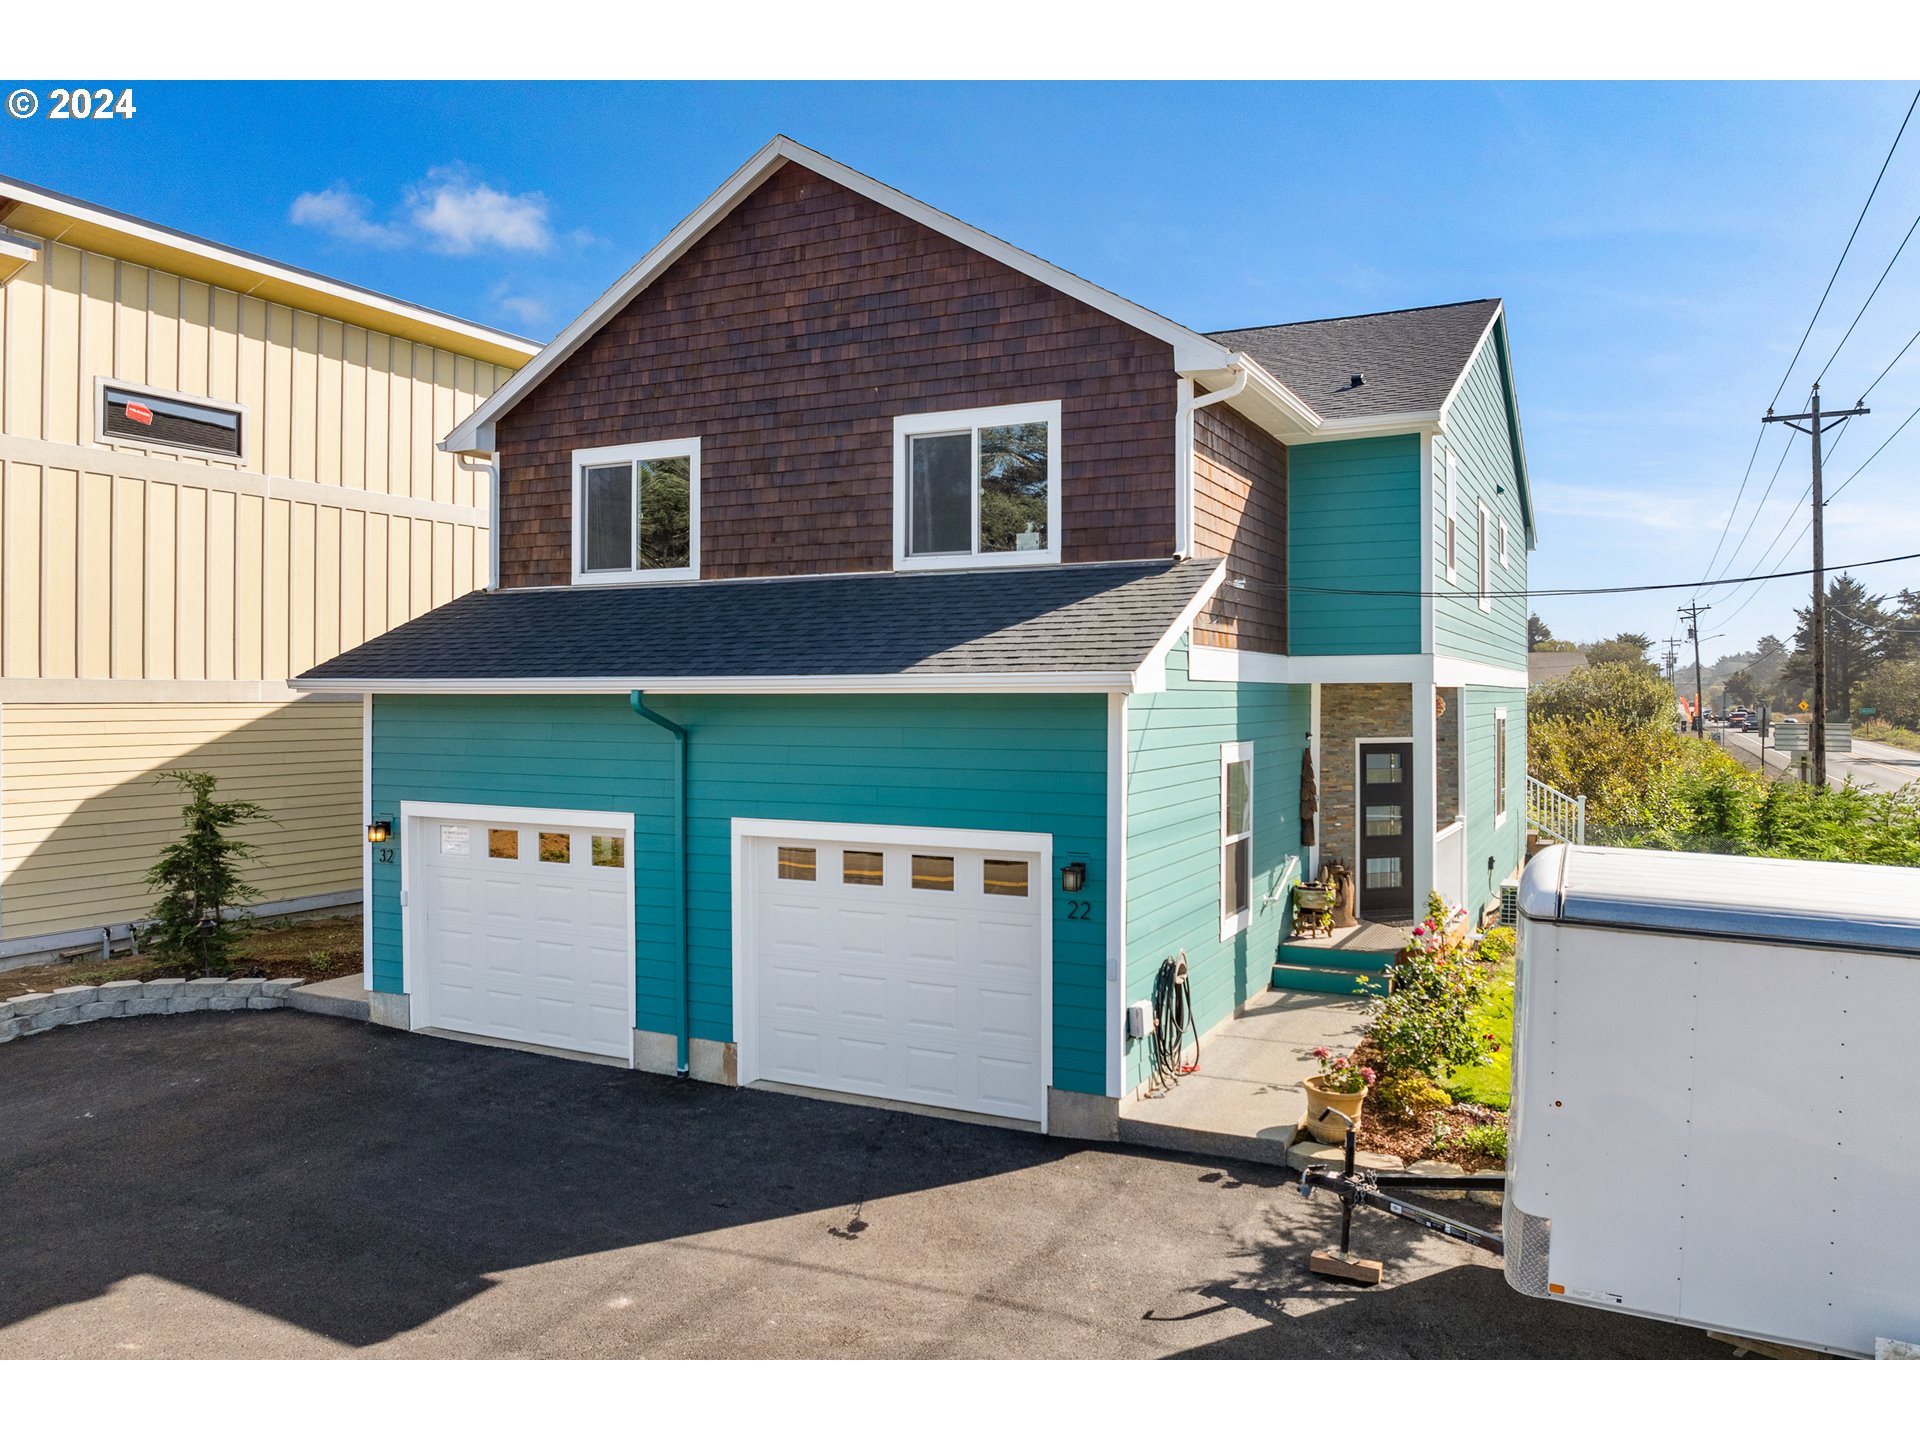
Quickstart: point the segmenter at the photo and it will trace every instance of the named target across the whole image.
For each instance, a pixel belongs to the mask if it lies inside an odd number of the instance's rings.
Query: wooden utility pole
[[[1809,744],[1812,783],[1824,790],[1827,778],[1826,753],[1827,686],[1825,640],[1826,587],[1824,569],[1822,438],[1825,430],[1850,418],[1871,413],[1863,404],[1844,411],[1821,411],[1818,382],[1813,386],[1809,413],[1778,417],[1769,410],[1762,423],[1781,423],[1810,436],[1812,452],[1811,468],[1813,593],[1811,614],[1813,678],[1809,722]]]
[[[1696,687],[1692,723],[1694,734],[1704,734],[1704,699],[1700,651],[1699,622],[1700,614],[1712,608],[1694,601],[1678,612],[1688,620],[1687,637],[1693,642]]]

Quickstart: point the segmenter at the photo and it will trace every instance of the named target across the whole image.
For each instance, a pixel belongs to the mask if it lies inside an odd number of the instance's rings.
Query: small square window
[[[1023,860],[985,859],[984,865],[983,887],[986,894],[1015,897],[1026,897],[1029,893],[1029,863]]]
[[[950,892],[954,890],[954,858],[950,856],[930,856],[917,854],[912,857],[911,884],[914,889]]]
[[[865,852],[848,850],[843,852],[843,883],[850,885],[879,886],[884,884],[884,855],[880,852]]]
[[[549,863],[570,863],[570,832],[539,832],[539,861]]]
[[[777,864],[778,878],[790,880],[813,881],[817,878],[817,852],[813,847],[778,847]]]
[[[490,828],[488,832],[488,853],[490,857],[510,860],[517,859],[519,855],[519,833],[517,829]]]
[[[591,865],[609,868],[624,868],[625,859],[624,838],[620,836],[594,835],[591,839]]]
[[[441,854],[460,855],[470,854],[470,827],[455,825],[441,825],[439,829],[440,839],[440,850]]]

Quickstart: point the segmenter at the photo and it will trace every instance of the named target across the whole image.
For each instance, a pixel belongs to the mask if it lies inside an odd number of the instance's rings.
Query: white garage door
[[[484,815],[414,817],[410,824],[409,977],[416,1028],[435,1028],[632,1060],[634,970],[630,840],[625,817],[530,817],[524,811]]]
[[[756,837],[745,842],[744,1011],[747,1077],[1020,1119],[1040,1120],[1043,1090],[1043,918],[1048,888],[1040,854],[1015,847],[967,849],[930,844],[811,839],[802,831],[791,837]]]

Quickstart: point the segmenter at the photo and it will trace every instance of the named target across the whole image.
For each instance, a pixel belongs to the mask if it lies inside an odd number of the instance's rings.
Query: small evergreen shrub
[[[270,818],[264,808],[251,802],[216,799],[217,777],[207,772],[165,771],[158,778],[172,783],[191,797],[182,809],[182,838],[164,847],[146,877],[148,887],[158,894],[153,921],[141,934],[142,947],[193,975],[220,976],[232,974],[235,947],[252,922],[232,912],[261,893],[240,877],[240,866],[254,858],[257,847],[228,833],[245,822]]]

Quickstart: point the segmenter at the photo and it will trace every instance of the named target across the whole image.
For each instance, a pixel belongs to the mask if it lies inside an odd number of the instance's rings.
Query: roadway
[[[1857,788],[1865,790],[1891,791],[1920,780],[1920,753],[1882,744],[1854,739],[1851,755],[1828,754],[1828,783],[1837,789],[1850,777]],[[1709,730],[1729,752],[1756,768],[1761,760],[1760,738],[1756,733],[1733,730],[1711,724]],[[1767,772],[1776,775],[1786,769],[1786,756],[1772,745],[1770,735],[1764,758]]]

